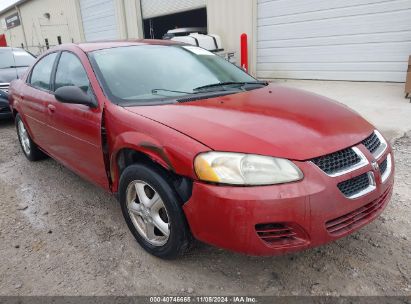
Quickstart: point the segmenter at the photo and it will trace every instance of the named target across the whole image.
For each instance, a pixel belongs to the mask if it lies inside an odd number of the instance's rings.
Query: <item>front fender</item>
[[[117,191],[120,174],[118,159],[119,152],[126,148],[144,154],[167,170],[175,174],[193,179],[196,179],[193,160],[201,152],[209,151],[210,148],[195,140],[165,125],[129,111],[123,108],[106,102],[105,128],[107,131],[107,137],[110,166],[110,173],[112,180],[112,188],[113,192]]]
[[[165,169],[178,175],[188,177],[192,179],[196,178],[194,171],[193,162],[195,155],[201,152],[210,150],[189,138],[178,133],[181,137],[179,143],[171,138],[169,142],[165,143],[159,140],[142,133],[130,131],[117,136],[114,141],[110,158],[110,172],[113,183],[113,192],[117,191],[119,179],[120,179],[120,169],[118,163],[118,157],[121,150],[128,149],[133,150],[144,154],[156,163],[157,163]]]
[[[168,170],[175,171],[171,162],[167,154],[161,146],[161,144],[153,138],[141,133],[135,132],[126,132],[118,136],[117,136],[113,146],[113,151],[110,158],[111,164],[111,170],[113,170],[113,166],[117,165],[117,160],[119,152],[124,149],[130,149],[135,151],[140,152],[148,156],[155,162],[159,164],[163,167]]]

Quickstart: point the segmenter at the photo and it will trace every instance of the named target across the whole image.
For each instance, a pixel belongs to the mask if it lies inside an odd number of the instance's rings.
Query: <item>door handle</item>
[[[54,113],[56,109],[57,108],[53,105],[51,104],[47,104],[49,105],[47,106],[50,113]]]

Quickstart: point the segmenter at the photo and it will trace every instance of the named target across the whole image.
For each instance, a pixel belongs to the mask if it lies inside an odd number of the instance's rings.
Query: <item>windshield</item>
[[[31,65],[35,60],[34,56],[28,53],[23,50],[13,49],[15,50],[7,49],[1,50],[0,48],[0,69],[16,67],[27,67]]]
[[[143,45],[139,46],[121,47],[96,51],[91,54],[91,60],[95,66],[100,79],[110,98],[120,103],[152,100],[177,97],[196,93],[196,89],[212,84],[238,82],[256,82],[256,80],[239,68],[216,55],[201,48],[190,46]]]

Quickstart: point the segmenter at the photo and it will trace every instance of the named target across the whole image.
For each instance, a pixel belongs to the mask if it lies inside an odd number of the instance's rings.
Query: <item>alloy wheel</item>
[[[26,155],[29,155],[31,150],[30,149],[30,141],[28,133],[22,121],[20,119],[18,122],[18,130],[21,143],[21,144]]]
[[[155,189],[144,181],[132,181],[127,188],[127,209],[133,224],[141,236],[149,243],[154,246],[162,246],[166,244],[170,235],[170,228],[169,217],[166,208],[162,199]]]

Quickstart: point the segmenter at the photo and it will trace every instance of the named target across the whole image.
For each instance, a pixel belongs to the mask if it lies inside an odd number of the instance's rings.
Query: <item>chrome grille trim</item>
[[[367,187],[356,193],[350,196],[346,196],[343,194],[346,198],[353,200],[359,198],[368,194],[372,192],[376,189],[376,182],[374,174],[375,173],[369,172],[366,174],[368,175],[369,183],[368,187]]]
[[[0,90],[1,90],[7,93],[9,92],[9,85],[11,84],[7,83],[0,83]]]
[[[371,132],[373,133],[361,142],[367,149],[371,154],[375,152],[381,144],[381,142],[375,132]]]
[[[382,175],[381,177],[382,181],[382,183],[385,183],[388,179],[390,176],[392,172],[392,156],[390,152],[387,157],[387,167],[385,171]]]
[[[388,146],[387,142],[379,131],[375,130],[371,136],[370,136],[361,143],[369,150],[369,151],[374,157],[375,159],[379,160],[384,154],[385,153]],[[373,137],[373,136],[377,137],[378,141],[379,139],[379,144],[377,148],[373,151],[367,146],[366,141]]]
[[[352,147],[354,148],[351,148],[357,155],[360,159],[361,160],[357,163],[349,167],[339,171],[331,174],[327,173],[320,168],[312,161],[310,161],[313,165],[317,166],[320,170],[326,174],[331,177],[337,177],[346,174],[364,167],[368,165],[369,164],[368,160],[362,152],[356,147]]]
[[[383,176],[387,169],[388,162],[388,158],[387,157],[384,161],[379,164],[379,169],[381,176]]]
[[[379,140],[380,140],[381,144],[373,154],[373,155],[377,160],[381,158],[385,152],[388,146],[388,145],[384,138],[380,132],[376,130],[375,133]]]

